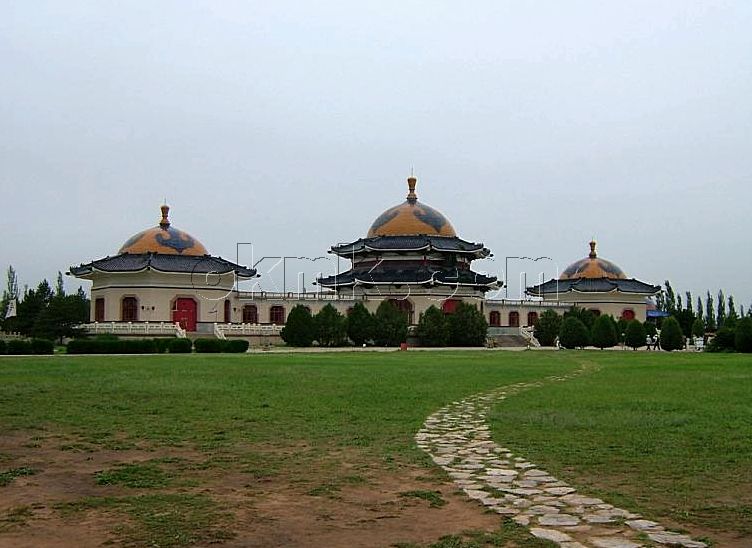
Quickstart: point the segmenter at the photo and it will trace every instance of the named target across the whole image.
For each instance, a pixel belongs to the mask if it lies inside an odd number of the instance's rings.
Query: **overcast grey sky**
[[[616,262],[631,276],[659,284],[668,277],[679,290],[727,289],[746,307],[752,301],[750,227],[752,167],[752,2],[614,1],[363,2],[1,1],[0,6],[0,183],[2,200],[0,266],[15,265],[23,283],[34,283],[72,265],[113,254],[130,235],[157,222],[164,197],[172,207],[172,222],[200,239],[212,253],[234,259],[236,241],[254,241],[254,255],[319,255],[334,243],[362,237],[380,212],[404,199],[410,166],[415,166],[419,198],[447,214],[462,238],[486,243],[497,259],[484,267],[502,276],[505,255],[549,256],[561,267],[587,254],[587,242],[595,235],[601,255]]]

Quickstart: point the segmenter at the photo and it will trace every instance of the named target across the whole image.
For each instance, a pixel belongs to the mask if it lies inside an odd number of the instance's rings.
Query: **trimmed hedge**
[[[230,353],[243,353],[247,351],[249,346],[249,342],[241,339],[228,340],[212,339],[196,339],[194,342],[195,351],[198,353],[219,353],[223,352]]]
[[[155,353],[159,352],[157,344],[154,339],[135,339],[131,340],[109,339],[74,339],[67,344],[67,353],[72,354],[142,354]]]
[[[5,341],[0,341],[0,354],[19,355],[46,355],[53,354],[54,350],[54,344],[51,340],[34,338],[30,340],[16,339],[11,340],[6,343]]]
[[[193,342],[189,339],[185,338],[176,338],[174,339],[169,339],[169,342],[167,346],[168,353],[191,353],[192,351]]]

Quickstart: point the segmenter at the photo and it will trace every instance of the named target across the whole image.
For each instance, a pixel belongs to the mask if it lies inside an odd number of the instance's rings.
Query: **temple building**
[[[493,256],[485,245],[460,238],[446,215],[418,200],[415,177],[409,177],[407,200],[379,214],[364,238],[331,247],[330,253],[351,263],[344,271],[318,277],[318,292],[292,292],[242,291],[238,283],[258,277],[257,270],[211,255],[198,239],[171,225],[168,205],[162,205],[160,223],[129,238],[114,255],[69,268],[70,275],[91,281],[91,323],[86,326],[89,332],[141,336],[145,335],[247,337],[255,344],[275,343],[291,309],[302,304],[314,314],[330,303],[345,315],[360,301],[373,313],[385,298],[407,314],[410,325],[416,325],[423,312],[433,305],[451,315],[459,302],[471,303],[484,314],[490,326],[489,337],[498,341],[510,337],[533,342],[532,327],[546,308],[562,313],[576,305],[597,313],[644,321],[651,297],[660,291],[659,287],[628,277],[617,265],[597,256],[594,241],[589,256],[570,265],[558,278],[526,289],[527,299],[489,299],[489,293],[503,286],[497,277],[472,270],[473,261]]]
[[[158,225],[137,233],[126,241],[115,255],[70,268],[69,273],[76,277],[91,281],[91,321],[99,323],[113,322],[134,323],[167,323],[170,331],[174,323],[187,332],[206,331],[217,321],[231,321],[231,298],[236,281],[256,278],[256,271],[209,254],[203,244],[187,233],[171,225],[168,206],[161,206],[162,217]]]
[[[597,315],[608,314],[617,319],[622,318],[629,320],[636,319],[645,322],[649,298],[660,292],[661,288],[627,276],[621,268],[608,260],[598,257],[596,250],[596,241],[590,241],[590,252],[588,256],[569,265],[561,274],[558,279],[552,279],[542,284],[527,288],[526,293],[531,296],[541,298],[544,303],[565,302],[572,305],[587,309]]]
[[[492,253],[481,243],[470,242],[458,237],[451,223],[441,212],[419,201],[415,191],[417,179],[411,176],[408,180],[409,191],[405,201],[384,211],[372,224],[366,236],[350,243],[332,247],[330,252],[353,263],[347,272],[317,279],[317,283],[324,288],[335,291],[339,294],[372,300],[388,299],[407,314],[411,324],[416,323],[420,313],[433,305],[443,309],[445,313],[452,313],[458,302],[466,300],[483,309],[483,299],[486,292],[499,287],[498,278],[472,271],[471,264],[473,260],[489,257]]]

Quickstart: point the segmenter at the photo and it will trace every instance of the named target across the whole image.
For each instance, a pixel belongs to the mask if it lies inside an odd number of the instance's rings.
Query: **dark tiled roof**
[[[480,243],[474,243],[463,240],[458,237],[432,236],[417,235],[413,236],[380,236],[358,239],[357,241],[332,247],[332,252],[343,256],[361,253],[365,251],[396,251],[401,250],[410,251],[433,250],[472,254],[482,257],[490,256],[490,251]]]
[[[256,276],[256,270],[239,265],[221,258],[207,255],[203,256],[172,255],[148,253],[144,254],[132,254],[124,253],[112,257],[108,257],[75,267],[70,267],[70,273],[76,276],[85,276],[94,271],[109,272],[137,272],[149,269],[165,272],[186,273],[223,273],[234,272],[239,276],[250,278]]]
[[[539,285],[526,288],[526,293],[533,296],[539,296],[544,294],[565,293],[571,291],[583,293],[593,292],[596,293],[605,293],[615,291],[626,293],[642,293],[651,295],[660,291],[660,286],[656,286],[634,279],[585,278],[573,279],[561,280],[553,279]]]
[[[318,279],[319,285],[326,287],[347,286],[356,284],[361,285],[376,284],[398,284],[402,283],[419,284],[465,285],[491,288],[497,284],[497,278],[484,275],[468,270],[449,268],[438,268],[426,265],[414,267],[396,268],[353,269],[345,273]]]

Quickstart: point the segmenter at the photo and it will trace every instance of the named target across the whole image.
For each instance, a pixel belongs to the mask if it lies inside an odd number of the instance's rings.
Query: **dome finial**
[[[589,258],[593,259],[597,258],[596,247],[597,244],[594,238],[590,241],[589,246],[590,244],[590,249]]]
[[[165,203],[160,207],[161,211],[162,217],[160,221],[159,226],[163,228],[167,228],[171,225],[168,216],[170,207]]]
[[[409,192],[407,196],[407,200],[413,202],[417,201],[417,195],[415,191],[417,180],[412,172],[411,168],[411,174],[407,180],[408,184]]]

